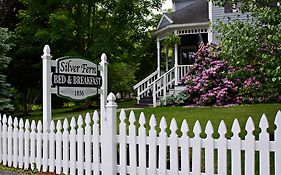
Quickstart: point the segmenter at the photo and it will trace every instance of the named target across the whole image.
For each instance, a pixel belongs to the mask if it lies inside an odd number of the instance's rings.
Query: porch
[[[189,71],[192,67],[194,63],[194,59],[192,55],[197,52],[200,39],[205,43],[208,43],[208,31],[207,26],[204,30],[204,28],[190,29],[174,31],[175,34],[180,37],[181,43],[177,44],[173,47],[172,56],[168,56],[169,50],[165,48],[163,43],[168,34],[166,32],[166,36],[161,38],[157,36],[157,69],[152,73],[133,87],[137,94],[137,104],[146,105],[150,105],[155,107],[161,105],[166,105],[167,97],[177,93],[184,90],[182,79]]]

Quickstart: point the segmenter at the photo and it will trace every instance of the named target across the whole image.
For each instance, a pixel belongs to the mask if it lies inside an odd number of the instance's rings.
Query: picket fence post
[[[107,130],[106,131],[102,133],[102,141],[101,145],[102,149],[102,166],[104,171],[103,172],[104,175],[110,175],[117,174],[117,153],[116,142],[117,144],[116,137],[117,133],[116,132],[117,127],[116,126],[117,105],[115,102],[116,98],[114,94],[110,93],[107,98],[108,103],[106,105],[106,114],[103,119],[102,128]]]

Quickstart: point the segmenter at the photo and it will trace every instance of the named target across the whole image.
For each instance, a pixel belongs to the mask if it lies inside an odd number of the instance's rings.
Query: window
[[[224,13],[241,12],[240,11],[240,10],[242,3],[240,3],[234,4],[230,2],[226,2],[224,5]]]

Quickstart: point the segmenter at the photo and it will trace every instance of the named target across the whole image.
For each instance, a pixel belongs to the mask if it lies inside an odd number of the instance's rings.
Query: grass
[[[3,166],[5,165],[0,164],[0,175],[2,171],[9,172],[14,172],[22,174],[35,175],[37,175],[37,173],[30,170],[24,170],[11,167]]]
[[[138,109],[134,109],[137,119],[142,111],[146,117],[147,123],[149,123],[149,119],[152,114],[154,114],[158,123],[160,123],[161,117],[165,115],[168,125],[174,117],[177,121],[179,129],[182,121],[185,119],[191,129],[197,120],[200,121],[203,130],[206,124],[210,119],[216,131],[222,119],[225,123],[230,132],[232,124],[235,119],[239,121],[241,128],[244,128],[247,120],[250,115],[255,123],[256,128],[258,128],[258,124],[262,114],[266,114],[270,125],[269,132],[273,132],[275,128],[274,123],[275,117],[278,110],[281,110],[281,103],[277,103],[273,104],[259,104],[243,105],[224,107],[162,107]],[[74,116],[76,118],[81,114],[84,118],[87,112],[93,113],[93,110],[88,110],[72,112],[72,108],[63,108],[59,109],[53,109],[53,120],[64,120],[65,118],[69,119]],[[32,112],[30,116],[26,117],[30,120],[38,120],[42,119],[42,111],[36,111]],[[133,106],[133,101],[128,100],[124,101],[118,102],[118,108],[128,108]],[[127,111],[127,116],[129,115],[129,111]],[[242,133],[246,131],[242,131]]]

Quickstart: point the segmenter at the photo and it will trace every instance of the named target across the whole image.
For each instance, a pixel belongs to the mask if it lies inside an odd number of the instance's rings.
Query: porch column
[[[178,83],[178,46],[179,45],[175,44],[174,51],[175,65],[174,63],[175,69],[175,84],[177,87]]]
[[[160,45],[160,41],[158,37],[157,40],[157,65],[158,77],[160,77],[160,63],[161,65],[160,60],[161,51],[160,48],[161,50]]]
[[[213,16],[212,13],[213,13],[212,8],[213,5],[211,1],[209,1],[209,12],[210,26],[208,28],[208,43],[212,43],[213,38],[212,27]]]
[[[170,49],[166,48],[166,73],[169,69],[168,62],[168,56],[169,50]]]

